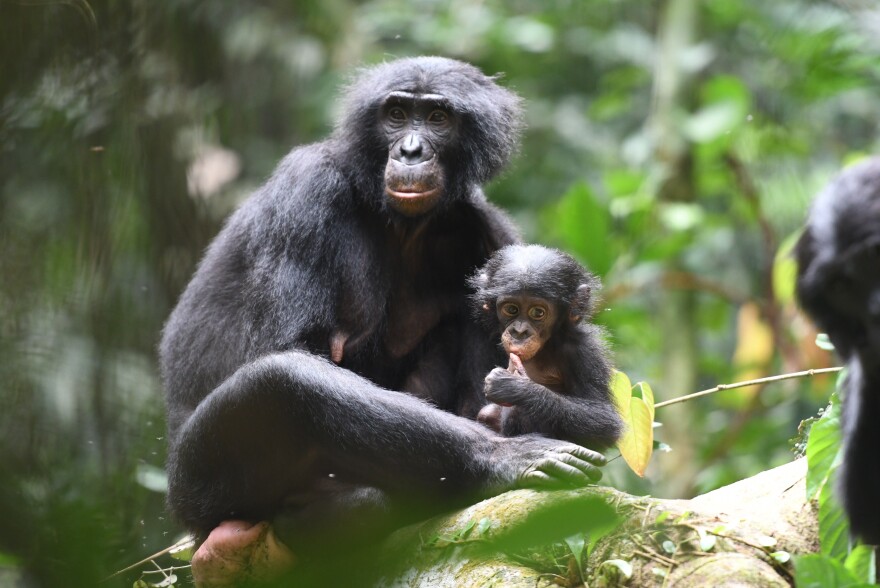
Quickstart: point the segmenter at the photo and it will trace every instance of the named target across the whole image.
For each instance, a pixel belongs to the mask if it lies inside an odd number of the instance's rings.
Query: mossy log
[[[806,460],[801,459],[690,500],[670,500],[633,496],[605,487],[549,492],[519,490],[503,494],[460,511],[399,530],[384,545],[386,573],[379,585],[387,586],[436,588],[466,586],[533,587],[540,586],[579,586],[698,587],[713,586],[786,587],[792,585],[790,556],[818,551],[816,508],[805,499]],[[596,501],[612,506],[622,523],[609,527],[608,508],[596,510]],[[583,550],[583,533],[599,534],[604,526],[606,535]]]

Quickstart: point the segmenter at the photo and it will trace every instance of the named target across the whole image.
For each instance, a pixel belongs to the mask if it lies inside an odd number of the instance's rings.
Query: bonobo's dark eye
[[[441,110],[434,110],[429,114],[428,121],[435,124],[445,124],[448,120],[448,114]]]
[[[507,304],[504,304],[501,308],[502,312],[504,315],[512,317],[518,315],[519,309],[517,305],[510,303]]]
[[[388,112],[388,116],[391,120],[399,122],[405,121],[407,117],[403,109],[399,107],[392,107]]]
[[[546,310],[542,307],[538,306],[534,306],[529,309],[528,315],[531,319],[535,320],[540,321],[544,319],[546,315]]]

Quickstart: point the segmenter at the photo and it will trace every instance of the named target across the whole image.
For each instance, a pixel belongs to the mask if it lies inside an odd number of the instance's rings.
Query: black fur
[[[543,483],[548,475],[557,482],[580,485],[599,475],[591,462],[601,463],[601,457],[573,445],[537,438],[503,439],[470,419],[483,404],[483,377],[500,358],[469,318],[466,278],[498,248],[519,239],[508,217],[487,202],[479,185],[497,174],[515,148],[520,119],[518,98],[468,64],[434,57],[394,61],[362,72],[345,93],[345,111],[333,135],[325,141],[292,150],[266,184],[234,213],[210,247],[165,327],[160,353],[169,425],[169,506],[176,518],[203,537],[224,518],[265,519],[282,514],[290,541],[310,544],[299,522],[342,519],[336,540],[343,542],[365,496],[380,513],[407,497],[422,496],[434,511],[454,502],[495,494],[519,484]],[[447,179],[438,205],[413,219],[388,207],[382,178],[391,146],[379,123],[389,91],[443,94],[456,128],[444,144],[434,144]],[[339,357],[330,362],[333,337],[340,335]]]
[[[853,533],[872,545],[880,544],[880,464],[876,453],[880,447],[880,158],[874,158],[846,170],[817,197],[805,230],[796,247],[798,266],[797,294],[803,308],[828,335],[848,368],[843,407],[844,451],[840,488]]]
[[[500,368],[495,369],[487,378],[485,392],[490,400],[514,405],[501,411],[500,432],[507,436],[538,433],[554,438],[570,440],[594,449],[603,450],[613,445],[619,437],[623,426],[609,389],[612,367],[598,327],[587,322],[592,313],[593,295],[601,283],[568,254],[536,245],[525,246],[511,245],[497,251],[469,282],[476,291],[472,298],[475,311],[497,343],[502,330],[496,312],[496,301],[503,296],[519,293],[540,297],[557,306],[558,314],[551,336],[539,353],[545,366],[561,374],[562,383],[554,391],[542,384]]]

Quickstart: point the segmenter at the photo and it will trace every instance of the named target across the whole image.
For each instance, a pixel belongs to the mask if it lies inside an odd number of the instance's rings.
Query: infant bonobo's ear
[[[474,298],[478,303],[482,311],[486,312],[490,312],[491,308],[489,303],[486,299],[486,294],[485,290],[489,287],[489,276],[487,271],[479,271],[468,280],[469,286],[475,290],[475,294]]]
[[[570,307],[569,317],[572,323],[579,323],[585,316],[589,314],[590,310],[591,286],[587,282],[578,286]]]

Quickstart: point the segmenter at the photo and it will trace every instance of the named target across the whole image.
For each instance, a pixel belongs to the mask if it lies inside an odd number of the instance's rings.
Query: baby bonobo
[[[597,327],[587,322],[592,310],[592,294],[599,285],[599,280],[568,255],[556,250],[534,245],[512,245],[499,250],[470,280],[475,308],[487,330],[499,338],[510,359],[508,368],[494,368],[486,378],[484,392],[490,403],[479,412],[476,419],[505,436],[539,433],[549,437],[572,441],[593,449],[602,450],[613,445],[621,434],[622,422],[614,405],[609,387],[611,365]]]

